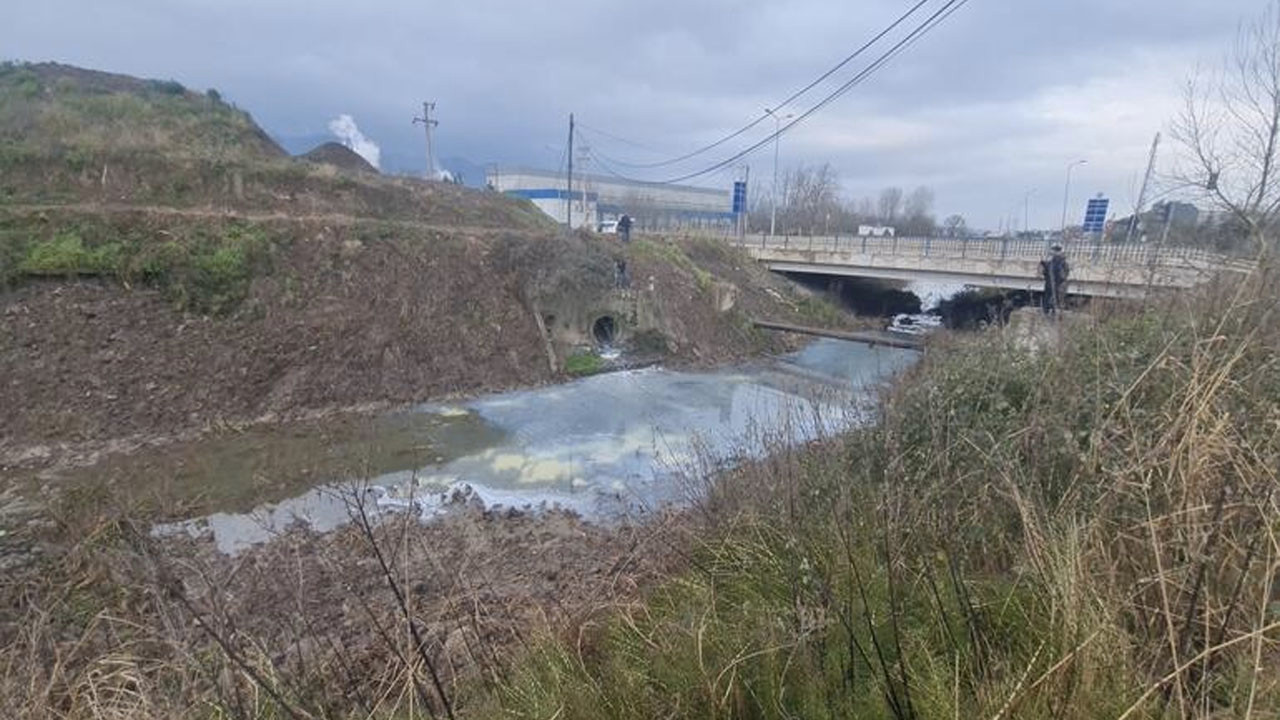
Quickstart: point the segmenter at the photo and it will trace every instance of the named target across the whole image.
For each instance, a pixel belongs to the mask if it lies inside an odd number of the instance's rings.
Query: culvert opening
[[[607,315],[599,317],[593,324],[592,329],[592,334],[597,344],[602,347],[607,347],[613,344],[616,334],[616,327],[615,320],[610,316]]]

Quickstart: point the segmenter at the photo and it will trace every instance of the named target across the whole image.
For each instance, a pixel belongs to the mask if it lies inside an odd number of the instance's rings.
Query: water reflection
[[[788,442],[800,442],[843,429],[859,421],[858,398],[867,398],[869,388],[912,363],[915,352],[823,339],[794,354],[773,361],[708,372],[681,372],[652,368],[601,375],[553,387],[491,395],[454,408],[428,404],[414,411],[427,417],[465,419],[454,426],[477,429],[457,442],[468,445],[466,452],[440,451],[449,460],[378,474],[363,489],[379,508],[409,510],[429,516],[454,501],[482,502],[487,506],[558,505],[597,519],[638,514],[682,498],[676,472],[709,457],[728,461],[760,453],[762,434]],[[348,520],[347,498],[354,484],[332,477],[331,483],[282,502],[260,506],[249,513],[217,513],[203,518],[158,528],[159,532],[211,533],[220,549],[229,553],[266,539],[297,521],[324,532]]]

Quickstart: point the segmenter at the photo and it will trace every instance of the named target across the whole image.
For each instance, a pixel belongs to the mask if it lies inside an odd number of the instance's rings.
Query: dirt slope
[[[369,173],[378,173],[377,169],[362,157],[351,149],[337,142],[327,142],[302,155],[303,159],[319,164],[331,165],[340,169]]]
[[[29,283],[1,299],[0,404],[14,410],[0,416],[0,436],[10,439],[77,441],[204,425],[219,419],[251,419],[264,413],[388,400],[409,401],[444,394],[539,382],[550,373],[539,355],[538,330],[516,299],[512,276],[495,275],[487,264],[487,241],[457,235],[427,232],[411,238],[380,238],[352,228],[302,225],[285,229],[292,243],[278,250],[276,272],[252,279],[247,297],[232,315],[211,316],[178,312],[160,290],[128,289],[108,279],[49,280]]]
[[[173,434],[217,425],[374,403],[400,403],[539,383],[553,380],[530,294],[569,296],[588,304],[611,288],[592,279],[611,278],[617,241],[482,229],[443,229],[362,221],[280,219],[247,223],[242,219],[127,213],[96,230],[103,240],[135,232],[117,269],[19,276],[12,291],[0,295],[0,430],[0,464],[58,463],[64,450],[115,439]],[[803,320],[803,298],[741,257],[737,308],[726,311],[716,306],[706,271],[692,265],[678,245],[661,244],[673,258],[637,256],[632,262],[644,278],[654,277],[656,314],[669,363],[712,363],[787,348],[786,339],[753,330],[748,321],[752,314]],[[181,248],[193,248],[156,279],[144,271]],[[49,224],[88,227],[93,215],[45,215]],[[228,257],[244,257],[243,276],[225,268]],[[228,253],[243,247],[247,237],[256,240],[247,256]],[[99,257],[101,245],[84,244],[84,256]],[[541,269],[512,258],[543,257]],[[66,238],[64,230],[50,229],[53,238]],[[561,359],[573,349],[559,347]]]

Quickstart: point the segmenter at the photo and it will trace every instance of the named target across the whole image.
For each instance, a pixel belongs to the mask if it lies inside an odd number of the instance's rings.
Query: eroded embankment
[[[593,350],[589,324],[608,314],[618,326],[618,336],[669,362],[714,363],[787,347],[787,340],[751,329],[751,315],[833,322],[829,309],[712,241],[684,244],[649,239],[627,247],[599,238],[487,229],[451,229],[350,219],[240,218],[217,214],[9,210],[4,214],[4,241],[12,257],[11,289],[0,297],[0,406],[0,465],[38,467],[92,458],[94,452],[223,426],[538,384],[561,376],[569,356]],[[631,284],[619,288],[616,263],[625,259]]]

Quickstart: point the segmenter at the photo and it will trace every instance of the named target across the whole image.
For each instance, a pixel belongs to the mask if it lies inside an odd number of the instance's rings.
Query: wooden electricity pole
[[[431,135],[433,127],[438,125],[438,121],[432,118],[431,114],[435,107],[435,103],[424,101],[423,106],[423,116],[419,118],[414,118],[413,123],[422,123],[424,126],[426,141],[426,151],[427,165],[426,174],[428,179],[437,179],[436,166],[434,160]]]

